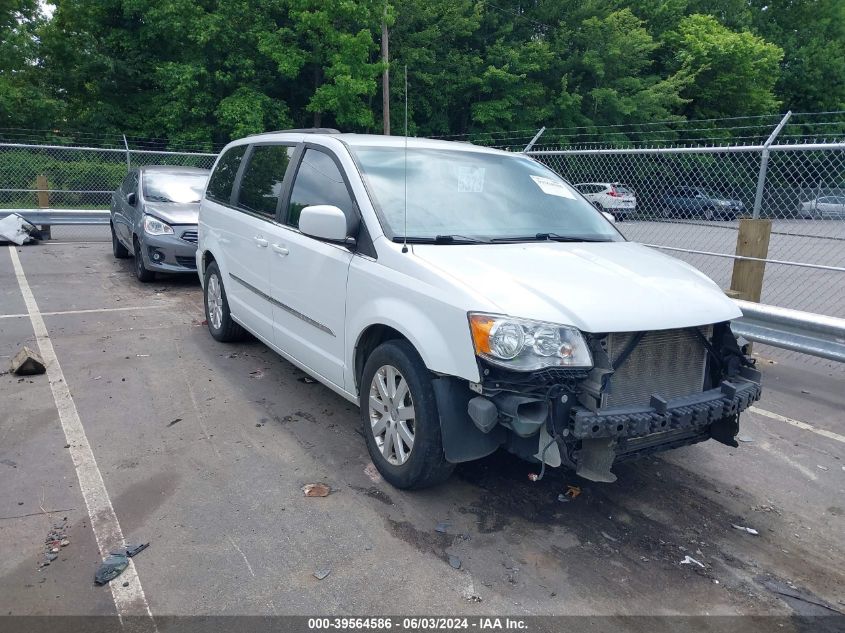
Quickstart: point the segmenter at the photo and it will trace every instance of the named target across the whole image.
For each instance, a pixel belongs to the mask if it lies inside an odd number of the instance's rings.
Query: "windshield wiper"
[[[612,240],[600,238],[594,238],[562,235],[555,233],[537,233],[535,237],[539,240],[545,240],[565,242],[607,242]]]
[[[485,244],[490,243],[490,240],[468,236],[452,234],[440,234],[433,237],[408,236],[407,239],[402,236],[394,236],[393,241],[398,243],[402,243],[406,241],[409,243],[451,244],[461,244],[474,243]]]
[[[555,233],[544,233],[540,232],[532,236],[517,236],[511,237],[493,238],[492,242],[516,242],[539,241],[574,242],[608,242],[613,240],[586,237],[570,236],[562,235]]]

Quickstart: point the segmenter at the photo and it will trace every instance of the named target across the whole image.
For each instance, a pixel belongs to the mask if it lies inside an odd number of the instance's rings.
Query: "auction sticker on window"
[[[485,168],[481,167],[466,165],[459,165],[457,168],[457,191],[461,193],[479,193],[483,192],[485,175]]]
[[[534,175],[530,175],[531,179],[538,185],[542,191],[548,195],[552,195],[572,199],[576,199],[574,192],[565,184],[549,178]]]

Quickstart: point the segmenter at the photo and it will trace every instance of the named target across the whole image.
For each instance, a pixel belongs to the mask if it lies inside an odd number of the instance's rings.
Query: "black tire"
[[[360,392],[362,426],[369,453],[374,464],[385,480],[395,487],[402,489],[420,489],[436,485],[448,479],[455,466],[446,461],[442,443],[439,414],[429,371],[412,345],[404,340],[397,339],[385,342],[376,348],[367,359],[362,374]],[[413,446],[406,461],[400,465],[391,464],[379,450],[371,425],[369,413],[369,395],[376,372],[386,364],[395,367],[407,382],[414,409]]]
[[[133,241],[134,251],[134,270],[136,278],[143,283],[148,283],[155,280],[155,272],[150,270],[145,267],[142,254],[140,243],[136,236]]]
[[[113,254],[116,259],[124,259],[129,258],[130,254],[127,248],[121,243],[117,237],[116,233],[112,224],[110,224],[112,242]]]
[[[211,262],[205,269],[203,289],[205,315],[208,328],[213,338],[221,342],[233,342],[245,339],[247,335],[246,331],[232,319],[224,286],[219,268],[216,262]],[[216,278],[220,291],[222,312],[219,327],[215,327],[209,311],[209,283],[212,277]]]

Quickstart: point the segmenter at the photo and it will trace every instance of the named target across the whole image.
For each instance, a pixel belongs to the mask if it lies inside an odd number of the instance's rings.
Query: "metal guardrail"
[[[831,360],[845,362],[845,319],[821,315],[740,300],[735,300],[743,313],[743,317],[732,322],[732,332],[749,340]]]
[[[110,220],[110,211],[106,209],[59,209],[41,208],[39,209],[0,209],[0,219],[12,214],[17,213],[33,224],[43,226],[84,225],[107,225]]]

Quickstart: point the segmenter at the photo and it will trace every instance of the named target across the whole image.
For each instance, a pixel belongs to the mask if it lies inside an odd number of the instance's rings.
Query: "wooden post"
[[[40,208],[49,208],[49,184],[46,175],[41,174],[36,177],[37,200],[38,206]],[[51,227],[48,225],[42,225],[41,229],[42,239],[51,239]]]
[[[41,174],[37,176],[36,183],[38,206],[40,208],[49,208],[49,184],[46,175]]]
[[[767,257],[771,231],[771,219],[741,219],[740,223],[736,246],[736,255],[763,259]],[[766,262],[750,260],[736,259],[734,263],[731,285],[731,290],[737,292],[740,299],[756,302],[760,302]]]

